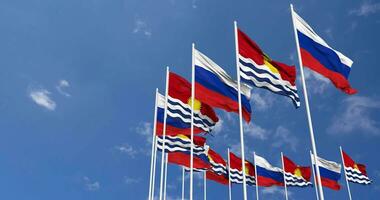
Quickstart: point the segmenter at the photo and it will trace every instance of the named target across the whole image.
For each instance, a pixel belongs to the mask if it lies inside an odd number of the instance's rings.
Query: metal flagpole
[[[312,169],[314,182],[314,186],[316,194],[317,200],[319,200],[318,189],[317,182],[316,178],[314,165],[312,163]],[[312,156],[311,150],[310,152],[310,158],[313,159]]]
[[[284,183],[285,195],[285,199],[288,200],[287,184],[286,180],[285,171],[285,169],[283,156],[283,152],[281,152],[281,158],[282,162],[283,174]]]
[[[246,170],[245,163],[244,141],[243,126],[242,112],[241,95],[241,87],[240,78],[239,59],[239,51],[238,40],[237,23],[238,22],[234,21],[235,45],[236,66],[237,72],[238,92],[239,114],[240,136],[241,148],[242,165],[243,177],[243,194],[244,200],[247,200],[247,190],[246,183],[245,168]]]
[[[168,163],[168,153],[166,153],[165,160],[165,172],[164,187],[164,195],[163,199],[166,200],[167,194],[166,196],[167,183],[167,179]]]
[[[195,93],[195,76],[194,55],[195,45],[196,44],[192,43],[192,80],[191,85],[192,83],[191,92],[191,142],[190,161],[190,200],[193,200],[193,149],[194,143],[193,145],[194,137],[194,111]]]
[[[153,178],[155,175],[154,170],[155,160],[155,156],[156,140],[156,130],[157,112],[157,106],[158,88],[156,88],[155,96],[155,100],[154,117],[153,126],[152,141],[151,158],[150,175],[149,191],[149,195],[148,199],[152,200],[152,196],[154,185]]]
[[[152,184],[152,188],[151,199],[152,200],[154,199],[155,187],[155,182],[156,172],[156,168],[157,152],[157,138],[155,137],[154,141],[155,145],[154,152],[153,170]],[[155,130],[156,130],[156,127],[152,128]]]
[[[256,184],[255,182],[256,186],[256,200],[259,200],[259,197],[258,184],[259,186],[258,181],[257,169],[256,164],[256,155],[254,151],[254,161],[255,175],[255,180]]]
[[[166,129],[167,110],[168,93],[169,81],[169,67],[167,67],[166,72],[166,78],[165,97],[165,107],[164,112],[163,131],[163,138],[161,156],[161,164],[160,189],[159,200],[163,200],[163,185],[164,175],[165,153]]]
[[[230,174],[231,176],[230,169],[230,151],[228,147],[228,177],[229,191],[229,200],[232,200],[232,195],[231,192],[232,194],[231,181]]]
[[[204,200],[208,199],[207,198],[207,186],[206,183],[207,185],[207,180],[205,179],[207,179],[206,175],[207,177],[206,173],[206,169],[204,172]]]
[[[321,184],[320,173],[317,160],[317,152],[314,135],[312,122],[310,110],[309,105],[308,97],[305,79],[304,77],[303,66],[300,52],[300,48],[298,38],[294,21],[294,14],[293,5],[291,4],[290,3],[294,33],[295,38],[296,42],[298,56],[300,72],[301,72],[301,78],[303,86],[303,90],[307,115],[309,128],[311,141],[314,159],[316,167],[317,180],[318,184],[317,186],[319,190],[319,193],[321,200],[324,200],[323,190]]]
[[[345,176],[347,188],[349,197],[350,200],[352,200],[350,189],[349,184],[347,177],[346,171],[345,169],[345,165],[342,149],[341,145],[340,148],[340,152],[343,165],[343,169]]]
[[[182,200],[184,200],[184,196],[185,188],[184,190],[185,186],[184,188],[185,182],[185,169],[186,168],[182,167]]]

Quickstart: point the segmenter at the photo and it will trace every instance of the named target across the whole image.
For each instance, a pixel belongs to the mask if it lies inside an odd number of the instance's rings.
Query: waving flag
[[[355,183],[366,185],[370,184],[372,182],[369,178],[367,174],[366,167],[365,165],[357,163],[343,151],[342,151],[344,162],[344,167],[348,181]]]
[[[191,125],[191,104],[192,106],[191,97],[191,84],[185,79],[178,75],[174,73],[170,72],[169,77],[169,88],[168,107],[168,111],[178,118],[179,118],[184,122]],[[210,106],[196,99],[195,98],[194,107],[194,126],[206,132],[211,132],[212,129],[219,120],[214,111]]]
[[[295,83],[296,77],[296,70],[294,66],[289,66],[285,64],[272,60],[265,54],[255,42],[248,37],[245,33],[238,29],[239,62],[240,72],[241,77],[243,81],[249,84],[260,88],[264,88],[277,94],[283,95],[289,97],[297,108],[300,106],[300,101]]]
[[[238,87],[237,82],[230,77],[224,70],[209,58],[197,50],[194,51],[195,63],[195,94],[196,98],[205,103],[211,106],[223,109],[229,112],[239,112],[238,95]],[[251,116],[251,108],[249,100],[251,95],[250,92],[251,88],[245,84],[241,84],[241,89],[242,111],[244,119],[249,123]]]
[[[282,169],[277,167],[273,167],[267,160],[262,157],[255,155],[254,160],[255,158],[255,162],[258,180],[257,179],[259,187],[260,186],[269,187],[275,185],[280,186],[284,186],[283,171]]]
[[[211,167],[206,173],[206,178],[217,182],[222,184],[227,185],[228,183],[228,174],[227,169],[226,162],[221,156],[211,149],[209,149],[208,154]]]
[[[297,165],[291,160],[287,157],[283,155],[285,177],[287,186],[291,186],[304,187],[311,185],[312,185],[310,181],[311,173],[311,168]]]
[[[297,35],[299,43],[300,52],[303,65],[309,68],[327,78],[339,89],[348,94],[355,94],[357,91],[351,87],[349,83],[348,78],[353,62],[352,60],[344,55],[340,52],[330,47],[299,15],[295,12],[293,12],[293,22],[297,31]]]
[[[209,148],[207,145],[203,145],[204,151],[200,152],[195,152],[194,150],[193,159],[193,168],[205,170],[210,169],[210,163],[208,157],[208,152]],[[183,166],[189,168],[190,168],[190,161],[191,157],[190,150],[183,152],[178,152],[168,153],[168,162],[171,163]]]
[[[341,165],[335,162],[326,160],[319,157],[317,159],[321,178],[322,186],[327,187],[334,190],[340,190],[340,186],[338,182],[341,176]],[[314,161],[314,157],[315,156],[311,155],[311,159],[314,166],[315,165]]]
[[[165,139],[165,152],[169,153],[176,152],[187,152],[191,150],[191,146],[193,145],[193,148],[194,154],[200,154],[205,152],[205,148],[204,146],[206,139],[202,137],[198,136],[194,136],[194,144],[189,137],[190,136],[183,135],[179,134],[181,135],[171,136],[166,136]],[[162,151],[162,148],[163,140],[162,136],[157,136],[157,146],[158,150]],[[199,145],[194,145],[197,144]]]
[[[232,183],[242,184],[243,182],[242,162],[241,158],[238,157],[234,154],[230,152],[230,179]],[[247,161],[245,161],[245,167],[246,171],[245,173],[246,179],[246,183],[249,185],[254,185],[256,184],[255,177],[255,172],[254,165],[251,163]]]

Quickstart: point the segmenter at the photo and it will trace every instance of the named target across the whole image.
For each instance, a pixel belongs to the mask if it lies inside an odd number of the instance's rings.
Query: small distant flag
[[[173,113],[184,122],[190,124],[191,122],[191,104],[192,106],[191,97],[191,84],[187,80],[180,76],[170,71],[169,78],[169,86],[168,107],[168,111]],[[201,129],[205,132],[211,132],[213,128],[219,120],[213,108],[206,104],[196,99],[195,98],[194,105],[194,126]]]
[[[297,31],[297,35],[299,43],[300,52],[303,65],[318,73],[327,78],[339,89],[348,94],[355,94],[357,91],[350,86],[348,79],[351,68],[353,61],[349,58],[344,55],[340,52],[330,47],[312,28],[309,24],[305,21],[295,12],[293,12],[293,22],[295,27]]]
[[[372,182],[369,178],[367,174],[366,167],[365,165],[357,163],[343,151],[342,151],[344,162],[344,167],[348,181],[355,183],[366,185],[370,184]]]
[[[327,187],[334,190],[340,190],[339,180],[341,176],[341,164],[331,161],[329,161],[319,157],[317,157],[318,167],[319,165],[319,170],[321,178],[322,186]],[[314,166],[315,166],[314,159],[314,157],[311,153],[311,158],[313,165]]]
[[[191,150],[191,146],[193,145],[193,148],[194,154],[201,154],[205,152],[205,146],[204,146],[206,139],[203,137],[198,136],[194,136],[194,143],[193,143],[189,137],[189,136],[184,135],[181,134],[174,136],[166,136],[165,139],[165,151],[166,153],[179,152],[187,152]],[[158,150],[162,151],[162,148],[163,140],[162,136],[157,136],[157,146]],[[198,145],[194,145],[195,142]]]
[[[281,168],[275,167],[270,164],[266,159],[260,156],[256,155],[255,155],[254,159],[257,173],[257,181],[259,186],[269,187],[275,185],[280,186],[284,186],[283,171]]]
[[[231,151],[230,154],[230,164],[229,168],[230,172],[230,179],[231,183],[242,184],[243,182],[242,162],[242,159],[238,157],[234,154]],[[247,161],[245,161],[245,169],[246,183],[249,185],[254,185],[256,184],[255,175],[255,169],[253,164]]]
[[[201,101],[211,106],[223,109],[229,112],[239,112],[238,95],[238,86],[237,81],[233,80],[224,70],[209,58],[203,54],[199,51],[195,49],[194,51],[195,67],[195,96]],[[250,92],[251,88],[245,84],[241,84],[241,89],[242,111],[244,119],[249,122],[251,118],[251,107],[249,102],[251,93]]]
[[[240,75],[243,81],[247,83],[256,87],[263,88],[267,89],[277,94],[283,95],[289,97],[297,108],[300,106],[300,101],[299,97],[297,93],[297,88],[295,84],[296,76],[296,71],[295,66],[289,66],[283,63],[278,62],[270,59],[260,48],[256,43],[252,40],[242,31],[239,29],[237,30],[238,34],[239,58]]]
[[[286,156],[283,156],[285,177],[287,186],[305,187],[313,184],[310,181],[311,173],[311,169],[310,167],[300,166],[296,164]]]
[[[211,167],[206,173],[206,178],[225,185],[228,185],[228,174],[226,162],[221,156],[210,148],[208,152],[209,159],[211,166]]]

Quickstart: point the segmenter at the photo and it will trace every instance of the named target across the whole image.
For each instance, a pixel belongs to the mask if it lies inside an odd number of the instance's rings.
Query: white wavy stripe
[[[351,182],[362,184],[367,184],[365,185],[371,184],[371,181],[369,180],[362,180],[356,179],[349,177],[347,177],[347,180]]]
[[[238,175],[231,174],[230,176],[231,182],[238,183],[243,183],[243,177],[241,176],[236,176]],[[250,183],[255,184],[255,178],[252,176],[250,176],[246,175],[246,181]]]
[[[234,178],[237,178],[242,180],[243,179],[243,175],[242,172],[236,169],[230,169],[230,176]],[[248,180],[248,178],[252,180],[255,180],[255,177],[250,175],[247,175],[246,173],[246,177]]]
[[[307,182],[308,182],[307,180],[302,177],[298,177],[290,173],[286,172],[285,171],[285,176],[286,180],[300,181]]]
[[[286,185],[289,186],[295,186],[304,187],[309,185],[313,185],[309,182],[300,182],[302,183],[296,182],[297,183],[291,182],[286,182]]]
[[[190,150],[185,148],[179,147],[170,147],[165,145],[165,153],[166,151],[171,152],[189,152]],[[206,154],[205,151],[193,151],[194,153],[194,155],[201,155]],[[162,145],[158,144],[157,148],[160,150],[162,150]]]
[[[297,88],[294,84],[294,87],[289,81],[282,79],[281,75],[271,72],[265,64],[264,65],[260,65],[258,64],[250,58],[246,58],[240,55],[239,54],[239,58],[245,62],[245,63],[249,63],[253,65],[257,68],[262,70],[268,73],[268,76],[270,76],[271,81],[273,82],[273,77],[269,75],[270,74],[274,75],[277,79],[278,80],[276,80],[278,84],[276,85],[283,85],[290,89],[295,90],[297,90]],[[239,62],[240,69],[243,71],[248,72],[254,73],[257,76],[261,78],[263,78],[263,77],[259,76],[254,70],[249,67],[246,66]],[[265,75],[267,75],[266,73]]]
[[[348,171],[355,173],[361,174],[363,173],[359,170],[351,167],[345,167],[345,170]]]
[[[183,105],[173,105],[168,103],[168,108],[175,110],[178,110],[185,115],[189,116],[190,119],[191,116],[191,112],[186,111],[183,107]],[[207,116],[206,115],[202,115],[199,111],[194,111],[194,118],[200,120],[206,120],[211,124],[215,124],[215,122]]]
[[[237,81],[233,80],[222,68],[209,58],[199,51],[195,49],[195,65],[201,67],[206,70],[214,74],[222,80],[222,82],[238,91],[238,86]],[[243,95],[250,99],[251,93],[251,89],[248,85],[242,84],[241,87],[241,91]]]
[[[168,95],[168,99],[171,101],[175,102],[179,104],[183,107],[187,108],[187,109],[191,110],[191,106],[187,104],[184,104],[181,100],[173,98],[169,96]],[[200,111],[194,110],[194,113],[198,115],[199,115],[200,118],[204,119],[213,124],[215,124],[215,122],[210,118],[206,115],[203,115]],[[186,111],[182,112],[185,113],[191,116],[191,113]]]
[[[187,148],[190,149],[192,145],[193,144],[186,144],[182,143],[179,141],[173,141],[166,139],[165,140],[165,146],[170,145],[179,147],[183,148]],[[205,148],[201,146],[195,145],[193,145],[193,149],[199,151],[205,150]],[[162,138],[158,137],[157,138],[157,142],[158,142],[161,147],[162,145],[160,144],[162,144],[164,140]]]
[[[348,172],[346,170],[346,173],[348,177],[357,178],[363,180],[364,179],[370,181],[369,177],[364,175],[352,174],[354,173]]]
[[[167,115],[174,118],[179,118],[184,122],[189,124],[191,123],[191,119],[183,118],[184,117],[177,113],[173,113],[169,111],[168,110]],[[207,132],[210,132],[212,130],[211,127],[209,127],[202,123],[195,123],[195,120],[193,125]]]
[[[193,168],[193,171],[196,172],[203,172],[209,170],[206,168]],[[184,168],[186,172],[190,172],[190,168],[188,167],[184,167]]]
[[[286,184],[292,186],[299,186],[303,187],[304,186],[311,185],[311,182],[308,181],[302,177],[298,177],[290,173],[286,172],[285,171],[285,176]]]
[[[332,48],[315,32],[310,25],[295,12],[293,12],[294,16],[295,16],[294,21],[297,30],[298,30],[316,42],[323,46],[332,50],[337,53],[338,57],[340,58],[341,62],[349,67],[351,67],[353,63],[353,62],[351,59],[344,55],[340,52]]]

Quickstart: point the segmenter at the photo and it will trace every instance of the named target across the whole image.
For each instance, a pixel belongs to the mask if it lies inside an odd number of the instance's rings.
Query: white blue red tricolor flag
[[[296,164],[286,156],[283,156],[284,165],[284,169],[286,184],[287,186],[304,187],[311,185],[312,185],[310,181],[311,173],[311,167],[309,166],[300,166]]]
[[[357,91],[350,86],[348,79],[353,61],[338,51],[329,46],[306,22],[295,12],[293,12],[293,22],[296,29],[298,38],[301,57],[303,65],[309,68],[327,78],[339,89],[348,94],[355,94]]]
[[[349,156],[343,151],[342,151],[344,162],[344,167],[348,181],[355,183],[366,185],[370,184],[372,182],[369,178],[367,174],[366,167],[365,165],[357,163]]]
[[[269,187],[275,185],[280,186],[284,186],[283,171],[281,168],[275,167],[270,164],[265,158],[255,155],[254,159],[256,168],[257,176],[257,181],[259,186]]]
[[[209,58],[203,54],[199,51],[195,49],[194,51],[195,67],[195,94],[196,98],[205,103],[213,107],[221,108],[229,112],[234,112],[238,113],[239,109],[238,102],[238,89],[237,82],[230,77],[224,70]],[[241,89],[242,111],[244,119],[249,122],[251,117],[250,94],[251,88],[245,84],[241,84]]]
[[[278,62],[270,59],[260,48],[256,43],[252,40],[242,31],[238,28],[238,47],[240,74],[242,81],[256,87],[263,88],[267,89],[277,94],[283,95],[289,97],[297,108],[300,106],[300,101],[299,97],[297,93],[297,88],[295,84],[296,76],[296,71],[295,66],[289,66],[283,63]]]
[[[319,165],[319,170],[321,178],[322,186],[327,187],[334,190],[340,190],[340,186],[339,182],[338,182],[341,177],[341,164],[331,161],[329,161],[319,157],[317,157],[318,167]],[[314,157],[315,156],[311,154],[311,158],[313,165],[314,166],[315,166]]]
[[[242,184],[243,182],[242,162],[241,158],[240,158],[231,152],[230,151],[229,169],[230,173],[229,176],[231,183]],[[247,161],[245,161],[245,169],[246,183],[249,185],[255,185],[256,183],[255,176],[255,172],[254,165],[251,163]]]

